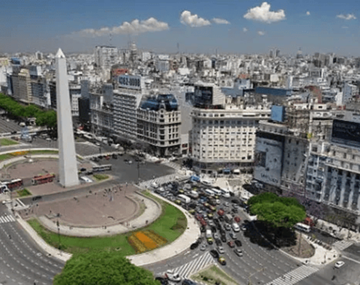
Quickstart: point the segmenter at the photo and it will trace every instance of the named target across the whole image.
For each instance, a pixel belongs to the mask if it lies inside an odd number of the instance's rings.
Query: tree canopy
[[[85,285],[108,285],[112,284],[133,285],[159,285],[158,281],[155,281],[151,272],[147,270],[132,264],[118,252],[108,252],[103,251],[99,252],[92,252],[84,254],[74,255],[66,264],[62,272],[54,278],[54,285],[66,285],[70,284],[75,285],[80,284]]]
[[[259,220],[263,220],[277,227],[291,227],[297,223],[303,221],[306,217],[306,212],[304,206],[301,205],[296,198],[288,197],[280,197],[273,193],[266,192],[261,194],[251,197],[248,202],[250,206],[250,211],[252,215],[257,215]]]
[[[0,93],[0,108],[4,109],[7,113],[18,120],[26,118],[35,117],[36,119],[36,124],[39,126],[45,126],[50,129],[56,128],[57,124],[57,116],[55,110],[49,110],[45,111],[34,105],[25,106],[16,101],[9,96]]]

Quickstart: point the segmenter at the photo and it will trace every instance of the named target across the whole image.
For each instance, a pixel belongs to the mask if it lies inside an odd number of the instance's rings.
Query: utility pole
[[[59,220],[57,220],[57,225],[58,233],[59,245],[59,249],[61,253],[61,248],[60,233],[60,229]]]
[[[137,164],[138,176],[138,186],[140,183],[140,163],[138,160]]]

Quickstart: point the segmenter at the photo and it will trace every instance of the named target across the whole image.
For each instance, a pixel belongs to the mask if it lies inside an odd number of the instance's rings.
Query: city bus
[[[308,225],[302,223],[298,223],[293,226],[293,227],[298,230],[301,231],[309,233],[311,229],[312,228]]]
[[[10,190],[21,187],[23,184],[23,180],[21,179],[15,179],[7,182],[3,182],[3,184],[7,186],[9,190]]]
[[[34,185],[38,185],[48,183],[53,181],[55,177],[55,174],[46,174],[44,175],[34,176],[32,180],[32,184]]]
[[[112,165],[110,164],[105,165],[93,166],[93,172],[98,172],[111,170],[112,169]]]

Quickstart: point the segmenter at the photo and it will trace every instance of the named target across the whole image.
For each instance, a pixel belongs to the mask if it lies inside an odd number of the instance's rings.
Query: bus
[[[23,180],[21,179],[15,179],[7,182],[3,182],[3,184],[7,186],[9,190],[10,190],[21,187],[23,184]]]
[[[112,169],[112,165],[110,164],[105,165],[93,166],[93,172],[98,172],[111,170]]]
[[[44,174],[46,175],[42,175],[34,176],[32,180],[32,184],[34,185],[38,185],[48,183],[53,181],[55,177],[55,174]]]
[[[183,194],[180,194],[177,196],[178,200],[179,200],[184,203],[186,204],[190,203],[191,200],[190,197],[187,196]]]
[[[302,223],[298,223],[293,226],[293,227],[298,230],[301,231],[309,233],[311,229],[312,228],[308,225]]]

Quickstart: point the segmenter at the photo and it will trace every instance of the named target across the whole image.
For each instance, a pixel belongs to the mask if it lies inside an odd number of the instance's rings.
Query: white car
[[[225,252],[223,247],[221,246],[218,247],[218,251],[220,254],[224,254],[224,252]]]
[[[336,267],[334,268],[339,268],[343,266],[345,263],[344,261],[337,261],[334,266]]]
[[[166,278],[170,280],[171,281],[175,282],[179,282],[183,279],[179,276],[179,274],[172,270],[168,270],[165,274]]]
[[[203,244],[200,249],[201,251],[205,251],[207,247],[207,245],[205,244]]]

